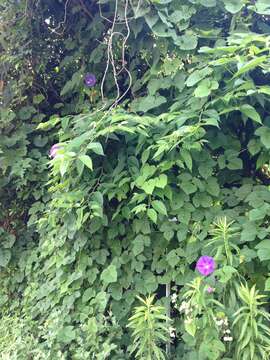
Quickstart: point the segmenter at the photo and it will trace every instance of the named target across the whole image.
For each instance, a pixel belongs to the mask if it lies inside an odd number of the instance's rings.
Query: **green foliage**
[[[0,346],[1,360],[8,360],[10,359],[15,360],[19,359],[26,360],[31,358],[39,360],[46,359],[45,353],[40,346],[39,348],[38,340],[31,333],[29,329],[29,324],[25,320],[16,315],[11,316],[6,316],[1,318],[0,327],[0,333],[1,339]]]
[[[192,282],[187,284],[187,291],[182,294],[183,301],[180,306],[179,311],[184,313],[184,328],[187,333],[193,337],[196,341],[190,341],[187,337],[187,342],[193,343],[193,349],[197,348],[198,356],[204,359],[220,359],[225,352],[225,345],[221,342],[222,331],[219,330],[218,325],[219,319],[225,317],[223,310],[224,306],[207,293],[208,286],[204,284],[201,278],[197,277]]]
[[[0,259],[1,349],[7,358],[22,359],[27,356],[51,359],[130,359],[138,352],[154,349],[141,347],[143,339],[135,336],[135,350],[132,355],[126,351],[132,348],[131,338],[126,328],[137,295],[155,293],[169,315],[170,309],[168,290],[171,286],[180,303],[170,312],[175,338],[167,348],[168,358],[190,360],[247,358],[267,356],[269,336],[267,331],[269,304],[263,302],[260,293],[269,293],[270,253],[269,237],[270,131],[269,42],[270,30],[268,1],[203,0],[179,0],[127,2],[110,0],[99,2],[50,0],[42,2],[3,0],[1,4],[0,69]],[[200,278],[194,269],[199,255],[213,255],[218,267],[210,277]],[[95,73],[97,85],[89,89],[82,79],[86,72]],[[167,330],[160,328],[162,338],[155,349],[162,359]],[[57,143],[61,146],[54,159],[48,159],[49,148]],[[148,332],[147,324],[140,323],[140,335]],[[181,316],[178,311],[183,302],[189,303]],[[241,331],[251,319],[253,324],[249,331]]]
[[[260,308],[266,303],[261,300],[267,296],[263,295],[259,295],[258,291],[256,290],[255,285],[250,289],[242,284],[239,288],[239,296],[243,304],[243,306],[234,314],[235,318],[233,325],[238,329],[234,330],[238,338],[236,349],[236,359],[268,359],[270,347],[270,334],[269,323],[270,317],[268,313]]]
[[[135,358],[148,360],[155,359],[160,360],[165,358],[164,354],[159,345],[161,343],[165,344],[168,340],[169,336],[168,322],[169,320],[166,316],[164,307],[155,305],[153,304],[154,296],[150,296],[145,299],[138,297],[141,303],[141,306],[135,307],[134,314],[129,320],[128,326],[132,329],[133,344],[130,350],[131,353],[135,352]]]

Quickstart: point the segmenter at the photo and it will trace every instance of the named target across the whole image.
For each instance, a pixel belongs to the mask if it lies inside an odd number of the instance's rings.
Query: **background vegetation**
[[[237,359],[269,359],[270,347],[269,317],[270,265],[269,215],[270,94],[270,6],[268,0],[102,0],[98,2],[85,0],[0,0],[0,37],[0,268],[0,347],[2,359],[149,359],[222,360]],[[201,254],[211,256],[215,262],[215,271],[208,276],[201,276],[194,267]],[[95,75],[96,84],[84,82],[87,73]],[[56,157],[48,158],[53,144],[58,144]]]

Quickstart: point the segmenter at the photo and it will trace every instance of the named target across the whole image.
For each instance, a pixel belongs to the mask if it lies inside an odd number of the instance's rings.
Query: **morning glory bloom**
[[[55,158],[57,154],[58,150],[62,149],[61,148],[59,144],[54,144],[51,148],[49,154],[49,155],[51,158]]]
[[[85,85],[88,87],[92,87],[95,86],[96,82],[96,78],[94,74],[90,73],[87,73],[84,78]]]
[[[214,272],[216,266],[215,261],[212,257],[208,256],[201,256],[198,260],[196,266],[196,270],[201,274],[204,276],[207,276]]]

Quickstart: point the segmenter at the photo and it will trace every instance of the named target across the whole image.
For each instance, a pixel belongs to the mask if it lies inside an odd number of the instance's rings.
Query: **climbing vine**
[[[213,0],[105,1],[15,0],[1,2],[0,73],[1,108],[0,113],[0,253],[1,353],[16,359],[131,359],[148,353],[151,358],[190,359],[267,359],[269,352],[269,238],[269,151],[270,147],[269,112],[269,76],[270,6],[264,0]],[[136,311],[140,315],[146,311],[156,329],[151,335],[136,317]],[[135,330],[153,340],[154,348],[147,348]],[[145,308],[138,307],[138,294]]]

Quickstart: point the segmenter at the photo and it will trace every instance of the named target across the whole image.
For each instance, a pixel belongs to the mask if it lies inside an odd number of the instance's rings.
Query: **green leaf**
[[[197,88],[195,89],[194,93],[195,97],[199,97],[200,98],[209,96],[211,92],[210,85],[210,81],[208,79],[204,79],[206,80],[201,81]]]
[[[133,242],[132,252],[134,256],[136,256],[143,252],[144,248],[144,240],[143,236],[139,235],[138,235]]]
[[[159,188],[164,189],[167,184],[167,176],[166,174],[162,174],[157,178],[155,180],[155,186]]]
[[[40,94],[33,97],[33,103],[37,105],[38,104],[39,104],[45,99],[44,95]]]
[[[237,77],[249,71],[254,69],[255,68],[260,64],[267,60],[267,56],[266,55],[254,59],[248,62],[240,68],[236,74],[235,74],[233,78]]]
[[[248,144],[248,149],[251,155],[253,156],[260,152],[261,148],[262,148],[260,143],[258,139],[254,139],[254,138],[250,140]],[[270,141],[270,136],[269,139]],[[270,142],[269,143],[270,145]]]
[[[155,179],[151,179],[149,180],[144,182],[143,186],[142,184],[142,189],[144,190],[146,194],[150,195],[152,194],[154,189],[156,185],[156,181]]]
[[[192,171],[192,158],[189,151],[184,148],[183,147],[180,151],[180,154],[189,170]]]
[[[167,254],[166,259],[168,263],[171,267],[174,267],[179,263],[180,259],[180,258],[177,253],[176,250],[172,250]]]
[[[243,229],[241,233],[241,237],[240,239],[242,243],[246,242],[253,241],[255,240],[257,235],[257,231],[256,224],[253,222],[247,222],[243,225]]]
[[[206,7],[212,7],[216,6],[216,0],[200,0],[200,4]]]
[[[220,188],[218,184],[217,179],[215,177],[211,177],[207,179],[206,187],[206,191],[210,194],[214,196],[218,196],[220,192]]]
[[[256,250],[257,248],[257,253],[259,258],[261,261],[270,260],[270,241],[268,240],[264,240],[257,244],[255,248]]]
[[[259,114],[255,109],[254,107],[248,104],[245,104],[240,107],[240,111],[246,116],[256,122],[261,124],[262,123],[261,118]]]
[[[107,268],[102,271],[101,276],[101,282],[102,280],[104,284],[108,284],[113,283],[117,281],[117,271],[115,266],[111,264]]]
[[[25,106],[20,109],[19,114],[18,114],[21,120],[26,120],[30,119],[33,114],[36,113],[36,109],[32,106]]]
[[[92,143],[91,143],[87,145],[87,149],[91,150],[97,154],[98,155],[104,155],[103,149],[101,144],[98,142],[94,142]]]
[[[213,81],[207,78],[201,81],[196,89],[195,89],[194,93],[195,97],[200,97],[198,98],[206,97],[210,95],[212,90],[217,90],[219,85],[217,81]]]
[[[150,154],[150,150],[148,147],[147,149],[143,151],[141,158],[142,164],[144,165],[148,159]]]
[[[185,321],[184,323],[185,329],[193,338],[195,336],[197,328],[196,329],[196,324],[194,320],[190,320],[189,322]]]
[[[186,35],[178,36],[174,41],[175,45],[180,46],[178,47],[182,50],[188,51],[186,50],[192,50],[196,48],[197,46],[198,40],[197,36],[193,34],[189,35],[190,34],[184,34]]]
[[[33,141],[35,145],[35,146],[39,147],[43,147],[47,144],[48,140],[49,139],[45,136],[37,135],[39,136],[35,136]]]
[[[242,0],[223,0],[224,4],[226,10],[231,13],[234,14],[240,11],[244,5],[244,1]]]
[[[270,291],[270,277],[266,280],[265,285],[265,291]]]
[[[256,9],[256,13],[264,15],[270,15],[270,5],[269,0],[257,0],[255,4]]]
[[[113,299],[117,301],[120,301],[122,299],[123,293],[123,289],[121,285],[122,284],[116,283],[112,283],[114,284],[110,285],[110,289],[109,289],[111,293]]]
[[[145,17],[146,22],[151,29],[152,29],[154,25],[158,22],[159,18],[159,16],[155,14],[151,13],[150,14],[146,14]]]
[[[62,158],[60,164],[60,168],[59,168],[61,176],[63,177],[67,171],[68,168],[70,164],[70,161],[64,158]]]
[[[76,88],[78,87],[81,82],[82,78],[81,73],[81,71],[78,71],[74,73],[71,79],[72,80],[68,80],[62,89],[60,95],[63,96],[71,92]]]
[[[11,251],[7,249],[0,249],[0,266],[5,267],[7,266],[11,258]]]
[[[243,167],[243,163],[242,159],[236,157],[234,158],[230,158],[229,160],[229,164],[228,162],[227,168],[231,170],[235,170],[242,169]]]
[[[76,337],[76,333],[74,327],[72,326],[65,326],[58,331],[57,335],[58,341],[63,342],[61,343],[67,344],[71,343]]]
[[[148,217],[156,224],[157,222],[157,214],[155,210],[153,209],[148,209],[147,212]]]
[[[152,79],[150,80],[148,84],[148,87],[149,95],[153,95],[152,96],[156,94],[158,90],[163,89],[167,89],[171,87],[172,85],[172,81],[171,77],[164,77],[166,78]]]
[[[159,213],[163,215],[167,215],[167,211],[165,206],[163,202],[158,200],[153,200],[151,204],[154,209]]]
[[[249,218],[251,221],[255,221],[264,219],[267,214],[268,214],[270,206],[269,204],[264,204],[264,205],[258,208],[254,209],[249,212]]]
[[[193,86],[197,83],[203,79],[207,76],[211,74],[213,70],[211,68],[207,67],[204,68],[200,70],[196,70],[188,77],[186,81],[186,85],[189,87]]]
[[[80,155],[79,158],[80,161],[91,170],[93,170],[93,168],[92,159],[87,155]]]
[[[180,186],[187,195],[191,194],[196,192],[197,188],[195,184],[194,184],[190,181],[185,181],[181,182]]]
[[[83,303],[87,303],[89,300],[95,296],[95,292],[93,288],[91,288],[93,287],[89,288],[85,290],[83,295],[82,300]]]
[[[219,276],[219,281],[223,284],[227,283],[233,276],[233,274],[237,273],[237,271],[234,267],[230,266],[223,266],[222,268],[215,271],[215,274],[218,278]]]
[[[262,86],[258,88],[258,93],[262,93],[268,95],[270,95],[270,86]]]
[[[77,159],[76,162],[76,167],[78,175],[81,176],[83,172],[85,164],[84,166],[84,163],[83,163]]]
[[[266,149],[270,149],[270,128],[266,127],[267,126],[263,126],[261,127],[255,131],[255,134],[260,136],[260,139],[262,143],[265,147]]]
[[[153,96],[149,95],[149,96],[139,98],[133,101],[130,106],[131,106],[132,111],[141,112],[147,112],[152,109],[156,108],[163,104],[167,102],[166,98],[162,96],[157,95]]]

